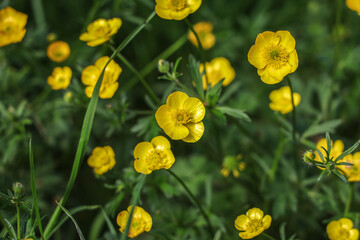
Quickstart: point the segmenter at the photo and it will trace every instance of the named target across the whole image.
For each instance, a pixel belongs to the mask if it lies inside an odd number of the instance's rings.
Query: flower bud
[[[310,151],[305,152],[303,159],[305,163],[310,164],[308,165],[312,165],[315,159],[315,153],[314,155],[313,151],[310,150]]]
[[[15,182],[13,185],[13,191],[16,199],[20,199],[24,194],[24,188],[22,184],[18,182]]]
[[[158,66],[158,71],[161,73],[168,73],[170,69],[170,65],[169,62],[163,59],[160,59],[158,62],[157,68]]]

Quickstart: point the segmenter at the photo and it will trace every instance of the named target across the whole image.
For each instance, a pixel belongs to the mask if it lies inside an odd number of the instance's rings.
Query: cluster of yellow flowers
[[[241,161],[243,157],[242,154],[238,154],[237,156],[226,156],[223,161],[222,166],[222,168],[220,172],[224,177],[228,177],[230,174],[231,171],[233,175],[236,179],[237,178],[240,176],[240,172],[245,170],[246,166],[245,162],[243,161]]]

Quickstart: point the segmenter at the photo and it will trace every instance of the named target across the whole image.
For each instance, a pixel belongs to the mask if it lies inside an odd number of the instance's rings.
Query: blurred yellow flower
[[[123,69],[112,59],[108,65],[107,65],[100,89],[99,97],[103,99],[107,99],[113,97],[119,85],[117,81],[119,76]],[[105,56],[96,60],[95,64],[87,67],[82,71],[81,78],[82,83],[87,86],[85,90],[85,94],[90,98],[91,98],[93,91],[102,71],[109,59],[109,57]]]
[[[155,10],[158,16],[164,19],[173,20],[181,20],[185,18],[191,13],[195,12],[200,6],[202,2],[202,0],[155,0],[156,2]]]
[[[352,10],[357,12],[360,16],[360,1],[358,0],[346,0],[346,4],[348,8]]]
[[[275,84],[283,80],[285,76],[293,72],[297,69],[298,65],[298,56],[295,47],[296,41],[288,31],[276,31],[278,32],[265,31],[257,36],[255,43],[249,51],[248,56],[248,61],[254,66],[258,69],[257,72],[263,82],[267,84]]]
[[[337,221],[331,221],[328,225],[327,224],[326,231],[330,240],[358,240],[359,238],[359,230],[354,228],[353,227],[353,221],[347,218],[342,218]]]
[[[66,60],[70,55],[70,48],[68,44],[66,42],[62,41],[55,41],[50,44],[47,49],[47,55],[52,61],[57,62],[62,62]]]
[[[208,84],[211,84],[211,87],[215,86],[220,80],[224,79],[222,85],[225,86],[229,85],[234,79],[235,77],[235,71],[228,60],[226,58],[222,57],[217,57],[210,61],[205,63],[206,68],[206,72],[208,79]],[[203,80],[203,89],[206,90],[207,88],[206,81],[206,77],[204,73],[202,80]],[[200,72],[204,72],[204,65],[200,63]]]
[[[108,20],[100,18],[89,24],[87,28],[87,32],[81,34],[79,40],[87,42],[87,45],[91,47],[97,46],[103,43],[108,41],[111,37],[112,36],[117,33],[122,24],[122,20],[119,18],[113,18]]]
[[[258,208],[253,208],[249,210],[248,210],[246,214],[247,215],[239,215],[235,221],[235,227],[240,231],[239,236],[243,239],[250,239],[255,237],[262,233],[262,232],[270,227],[272,219],[270,215],[266,215],[265,218],[263,211]]]
[[[216,39],[214,34],[212,33],[213,29],[213,25],[209,22],[199,22],[194,25],[194,30],[197,34],[200,40],[202,47],[206,50],[211,48],[214,46]],[[188,35],[188,38],[191,43],[197,47],[198,47],[198,42],[194,33],[190,31]]]
[[[88,158],[87,162],[90,167],[94,168],[94,172],[99,175],[101,175],[107,172],[112,169],[115,165],[116,164],[115,155],[114,151],[111,146],[106,146],[102,147],[95,147],[92,152],[92,155]]]
[[[221,168],[220,172],[224,177],[228,177],[230,174],[230,172],[232,172],[234,177],[237,178],[240,176],[240,172],[245,170],[246,166],[245,162],[241,161],[243,156],[241,155],[243,154],[239,154],[235,157],[236,156],[226,156],[223,161],[222,166],[222,170]]]
[[[338,156],[342,154],[344,149],[344,143],[340,140],[336,140],[334,144],[332,140],[331,143],[330,160],[332,157],[334,161]],[[327,156],[325,150],[323,149],[324,147],[327,151],[327,145],[326,138],[323,138],[317,142],[316,149],[318,149],[322,154],[324,158]],[[316,150],[315,152],[315,160],[319,162],[323,162],[322,161]],[[338,162],[345,160],[343,159]]]
[[[146,174],[150,174],[152,171],[160,169],[168,169],[172,166],[175,161],[174,155],[171,150],[170,142],[166,138],[162,136],[157,136],[152,139],[151,142],[142,142],[137,144],[134,151],[134,156],[135,160],[134,165],[135,170],[139,173]]]
[[[54,90],[66,89],[69,85],[71,80],[72,75],[72,71],[69,67],[65,66],[66,67],[55,67],[52,73],[52,75],[47,78],[47,82],[51,87]]]
[[[360,182],[360,152],[355,152],[357,153],[347,155],[344,159],[347,162],[353,164],[353,166],[348,166],[344,165],[338,168],[340,168],[344,172],[347,177],[349,182]]]
[[[23,13],[19,12],[14,9],[10,7],[6,7],[6,8],[0,10],[0,47],[14,43],[21,42],[26,32],[25,26],[27,22],[27,15]]]
[[[292,111],[293,109],[291,95],[291,91],[289,86],[284,86],[277,90],[272,91],[269,96],[271,103],[270,101],[269,107],[274,111],[278,111],[282,113],[282,114],[286,114]],[[300,94],[299,94],[295,92],[293,93],[294,103],[295,107],[299,105],[301,98]]]
[[[137,236],[145,231],[148,232],[151,230],[152,224],[152,219],[150,215],[142,208],[137,206],[135,206],[132,217],[128,234],[128,237],[133,238]],[[126,228],[126,226],[132,207],[133,206],[129,206],[127,209],[120,212],[117,217],[117,224],[120,226],[119,231],[124,232]]]
[[[168,96],[167,100],[165,105],[160,106],[155,115],[156,120],[159,125],[170,138],[174,140],[182,140],[190,143],[197,142],[202,136],[204,132],[204,125],[202,121],[205,115],[205,108],[202,102],[198,99],[193,97],[189,97],[185,92],[176,91]]]

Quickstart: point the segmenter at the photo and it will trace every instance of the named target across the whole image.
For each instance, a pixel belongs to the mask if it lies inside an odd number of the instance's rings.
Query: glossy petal
[[[152,143],[155,149],[160,151],[164,151],[171,148],[170,142],[164,137],[162,136],[156,136],[158,137],[154,137],[151,141],[151,145]]]
[[[108,36],[111,36],[117,33],[122,24],[122,20],[119,18],[112,18],[114,19],[109,19],[107,22],[109,26],[111,31],[108,34]]]
[[[235,221],[235,225],[236,229],[238,229],[240,231],[246,231],[246,227],[250,220],[248,216],[244,215],[241,215],[237,217]]]
[[[177,20],[181,20],[187,17],[190,13],[190,8],[184,8],[184,9],[177,11],[170,11],[169,15],[171,19]]]
[[[156,5],[155,8],[155,10],[158,16],[164,19],[171,20],[172,18],[171,19],[170,14],[171,10],[169,9],[163,8],[158,5]]]
[[[149,152],[153,150],[154,150],[154,146],[149,142],[142,142],[137,144],[134,150],[134,158],[137,159],[144,159]]]
[[[258,208],[253,208],[249,210],[248,210],[246,214],[251,220],[260,220],[262,219],[264,214],[262,210]]]
[[[289,31],[277,31],[276,34],[278,34],[280,36],[280,40],[279,45],[280,45],[285,48],[288,53],[292,53],[295,48],[296,43],[294,38],[293,37],[290,33]]]
[[[265,31],[257,36],[255,43],[255,45],[262,49],[269,46],[270,45],[278,45],[280,41],[280,37],[276,33],[269,31]]]
[[[269,63],[265,60],[267,59],[263,57],[263,48],[258,47],[257,45],[253,45],[250,49],[248,53],[248,59],[249,63],[256,67],[257,68],[261,69],[265,68],[265,66]]]
[[[290,73],[296,72],[294,71],[298,68],[299,64],[299,59],[296,51],[294,48],[294,51],[289,54],[288,63],[290,64],[291,68]]]
[[[82,71],[81,78],[82,83],[86,85],[95,86],[98,79],[100,75],[100,70],[96,67],[93,65],[89,65],[91,66],[88,66]]]
[[[263,219],[262,221],[263,227],[264,229],[268,229],[270,227],[272,220],[271,216],[270,215],[266,215]]]
[[[166,103],[166,105],[170,107],[170,108],[177,109],[182,108],[184,101],[188,98],[189,98],[187,94],[183,92],[179,91],[176,91],[168,96]]]
[[[198,99],[193,97],[190,97],[186,99],[183,104],[183,108],[190,117],[191,120],[190,121],[194,123],[202,121],[205,115],[205,108],[202,102]]]
[[[186,129],[188,129],[189,133],[186,137],[180,138],[181,139],[186,142],[191,143],[197,142],[202,136],[204,132],[204,126],[203,122],[200,122],[196,123],[190,123],[186,124]]]
[[[190,13],[192,13],[199,9],[200,5],[201,7],[202,0],[187,0],[187,5],[190,10]]]
[[[101,89],[99,95],[99,97],[103,99],[107,99],[112,98],[116,91],[117,91],[119,84],[120,83],[116,82],[112,84],[103,85],[102,83]]]

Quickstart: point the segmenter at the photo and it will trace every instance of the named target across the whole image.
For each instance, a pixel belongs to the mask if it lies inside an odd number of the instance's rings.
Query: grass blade
[[[14,229],[10,223],[5,219],[3,217],[0,212],[0,220],[4,226],[6,230],[11,237],[11,238],[16,239],[16,234]]]
[[[38,206],[37,197],[36,187],[35,174],[34,160],[32,148],[32,142],[30,138],[29,143],[29,151],[30,169],[30,174],[31,186],[33,201],[34,211],[35,209],[36,220],[41,236],[42,239],[44,239],[43,227],[42,229],[42,227],[40,214]]]
[[[66,213],[67,217],[68,215],[69,217],[73,222],[76,228],[76,232],[77,231],[79,236],[81,240],[85,240],[84,235],[83,235],[81,230],[79,226],[76,221],[67,209],[66,209],[57,202],[57,204],[61,209],[62,210]]]

